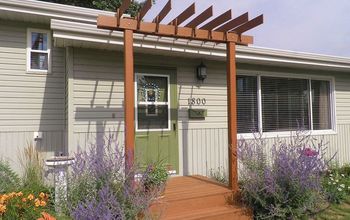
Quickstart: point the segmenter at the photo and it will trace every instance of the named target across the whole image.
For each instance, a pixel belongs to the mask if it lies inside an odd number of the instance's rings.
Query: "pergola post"
[[[134,67],[133,44],[133,31],[126,29],[124,31],[124,106],[125,128],[125,148],[126,170],[128,171],[132,168],[134,161],[135,137],[135,110],[134,105],[135,101],[134,90]]]
[[[228,148],[229,154],[229,185],[234,192],[238,192],[238,177],[237,154],[237,126],[236,103],[236,50],[235,52],[236,46],[234,42],[227,42],[226,50],[227,52],[227,90],[228,120],[228,144],[229,150]]]
[[[263,23],[263,15],[258,16],[253,19],[249,20],[248,12],[232,19],[231,9],[220,15],[203,25],[201,25],[213,15],[211,6],[193,19],[185,26],[179,26],[185,21],[195,14],[195,4],[193,4],[176,17],[168,24],[162,24],[161,22],[168,14],[172,8],[171,4],[172,0],[169,0],[152,22],[143,21],[143,19],[152,6],[153,0],[147,0],[136,17],[122,17],[123,13],[131,6],[131,0],[122,0],[122,5],[118,8],[115,16],[107,15],[99,15],[97,19],[97,27],[103,29],[124,31],[124,56],[125,60],[124,71],[125,83],[124,85],[125,139],[126,169],[131,168],[134,162],[135,134],[135,112],[134,105],[135,101],[134,82],[133,37],[133,32],[140,34],[162,37],[168,37],[192,40],[206,41],[218,43],[226,43],[227,47],[227,66],[228,118],[229,168],[229,184],[234,192],[238,192],[237,140],[236,95],[236,69],[235,48],[237,44],[242,45],[247,45],[253,43],[253,37],[245,35],[243,33],[256,27]]]

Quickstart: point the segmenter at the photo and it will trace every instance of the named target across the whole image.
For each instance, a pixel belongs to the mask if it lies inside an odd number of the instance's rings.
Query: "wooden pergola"
[[[241,34],[263,23],[263,14],[253,19],[249,20],[247,12],[237,17],[233,18],[230,10],[211,20],[204,25],[200,25],[213,16],[213,8],[212,6],[205,10],[184,26],[181,26],[186,20],[195,14],[195,2],[181,13],[168,24],[161,24],[163,20],[172,9],[170,0],[153,20],[152,22],[144,22],[143,19],[152,6],[152,0],[147,0],[135,18],[122,17],[123,13],[129,8],[132,0],[124,0],[121,5],[117,10],[115,16],[109,16],[99,15],[97,21],[97,28],[124,31],[124,98],[125,102],[124,106],[125,122],[125,147],[127,167],[132,165],[134,158],[135,139],[134,78],[133,36],[133,32],[142,34],[196,40],[207,41],[226,44],[227,58],[227,91],[228,97],[227,101],[228,109],[228,130],[229,162],[229,176],[230,186],[234,192],[238,192],[237,149],[237,130],[236,107],[236,45],[247,45],[253,43],[253,37]]]

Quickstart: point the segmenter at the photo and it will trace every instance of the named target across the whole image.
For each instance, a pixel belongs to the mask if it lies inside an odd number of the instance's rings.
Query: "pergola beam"
[[[211,6],[199,15],[186,25],[184,26],[187,27],[192,28],[196,28],[197,26],[201,24],[208,19],[213,16],[213,7]]]
[[[231,41],[240,44],[245,45],[253,43],[253,38],[250,36],[239,36],[238,34],[204,30],[200,29],[194,29],[186,27],[176,27],[172,25],[166,25],[140,21],[138,26],[138,21],[134,19],[126,18],[120,18],[118,26],[118,18],[113,16],[107,16],[99,15],[97,21],[97,27],[99,28],[113,30],[122,30],[128,29],[138,33],[149,34],[160,36],[182,38],[196,40],[211,41],[220,43],[226,43],[227,41]]]
[[[261,15],[251,20],[236,28],[231,31],[234,32],[238,34],[241,34],[258,26],[262,24],[263,24],[263,15]]]
[[[176,25],[176,26],[181,24],[185,21],[190,17],[195,14],[195,3],[194,3],[191,5],[186,9],[178,16],[167,25]]]
[[[131,3],[131,0],[123,0],[122,4],[121,5],[117,10],[117,15],[119,19],[123,14],[129,7]]]
[[[152,0],[147,0],[144,4],[139,13],[137,19],[138,17],[138,19],[140,22],[151,8],[152,6]]]
[[[226,22],[232,18],[232,15],[231,10],[229,10],[214,19],[203,26],[199,29],[208,30],[210,31]]]
[[[246,22],[248,22],[249,18],[248,17],[248,13],[245,13],[240,16],[228,22],[216,29],[215,30],[215,31],[226,32],[231,30],[241,25]]]
[[[153,23],[160,23],[167,15],[171,10],[172,8],[171,4],[171,0],[169,0],[167,3],[159,13],[153,20]]]

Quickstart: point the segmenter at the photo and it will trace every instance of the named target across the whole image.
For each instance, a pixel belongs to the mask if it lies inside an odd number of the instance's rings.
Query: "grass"
[[[322,211],[310,219],[315,220],[346,220],[350,219],[350,195],[343,203],[339,204],[331,204],[326,210]]]

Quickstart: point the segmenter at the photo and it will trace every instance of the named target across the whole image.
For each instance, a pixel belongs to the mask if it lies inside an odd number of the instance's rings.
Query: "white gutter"
[[[123,45],[122,33],[117,31],[111,32],[107,30],[101,30],[96,28],[96,19],[99,14],[114,16],[113,12],[104,11],[66,5],[45,2],[33,0],[0,0],[0,11],[23,13],[35,16],[43,16],[48,18],[48,20],[52,19],[51,26],[54,31],[54,37],[59,38],[107,44]],[[342,71],[349,71],[350,67],[350,59],[339,57],[279,50],[255,47],[237,46],[237,61],[244,63],[252,63],[268,65],[282,65],[300,67],[324,68],[325,67]],[[151,49],[194,55],[203,55],[223,59],[226,55],[224,44],[205,43],[200,41],[191,41],[187,40],[135,34],[135,46],[140,48]]]
[[[50,18],[69,20],[92,23],[96,23],[97,16],[100,14],[103,15],[114,15],[114,13],[106,11],[85,8],[59,4],[39,1],[31,0],[0,0],[0,14],[1,10],[11,12],[23,13],[33,15],[40,16],[44,16]]]
[[[254,47],[241,46],[237,46],[237,53],[236,57],[238,62],[244,63],[270,65],[279,65],[303,68],[301,67],[320,69],[328,69],[340,71],[350,71],[350,59],[346,58],[288,51]],[[134,46],[138,48],[151,49],[161,51],[166,51],[178,53],[189,54],[193,56],[207,56],[222,60],[226,57],[226,49],[224,44],[217,44],[208,42],[196,41],[181,39],[158,37],[152,35],[134,34],[135,41]],[[98,29],[96,25],[58,20],[52,19],[51,26],[55,38],[67,39],[79,41],[115,45],[123,46],[123,33],[119,31],[113,31]]]

